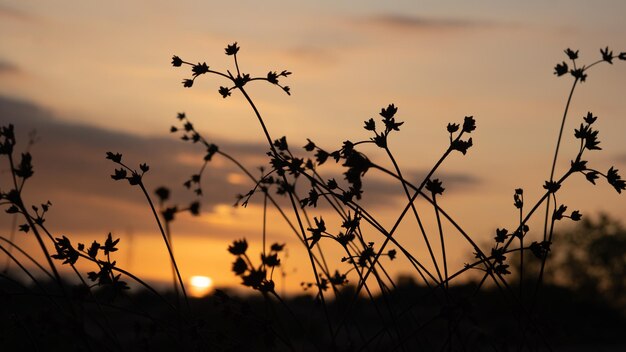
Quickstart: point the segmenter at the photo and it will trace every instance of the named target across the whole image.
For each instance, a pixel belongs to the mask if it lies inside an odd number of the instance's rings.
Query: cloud
[[[622,153],[620,154],[616,154],[614,158],[615,162],[622,164],[626,164],[626,153]]]
[[[378,29],[410,31],[424,30],[461,29],[475,28],[494,24],[490,22],[462,19],[448,18],[443,18],[423,17],[395,14],[384,14],[380,15],[375,15],[354,20],[353,23]]]
[[[29,21],[33,19],[33,16],[30,15],[20,10],[9,7],[5,5],[0,4],[0,18],[4,18],[12,20]]]
[[[0,59],[0,75],[5,74],[7,74],[18,73],[20,70],[18,66],[12,63]]]
[[[403,189],[398,181],[389,177],[384,179],[373,177],[369,177],[367,173],[363,180],[364,198],[365,205],[389,205],[399,199],[407,199]],[[446,196],[457,194],[462,191],[471,190],[473,186],[479,185],[481,181],[478,177],[465,173],[455,173],[439,172],[432,177],[433,179],[438,178],[443,182],[443,186],[446,190]],[[414,185],[419,185],[423,178],[431,170],[405,171],[403,176]],[[376,173],[376,170],[371,170],[370,173]]]
[[[137,168],[140,163],[147,163],[151,168],[143,180],[150,192],[163,185],[172,191],[172,201],[168,206],[176,204],[183,209],[198,198],[181,184],[198,172],[205,152],[201,146],[183,142],[174,136],[146,137],[64,121],[34,104],[0,96],[0,125],[15,124],[18,154],[27,149],[32,153],[35,174],[26,184],[23,192],[32,205],[50,201],[54,204],[50,216],[59,230],[68,233],[101,233],[111,231],[126,231],[130,226],[136,232],[155,231],[155,225],[145,199],[137,187],[131,187],[126,181],[113,181],[110,176],[117,166],[104,156],[107,151],[122,153],[125,164]],[[244,194],[254,187],[253,182],[228,160],[217,154],[202,176],[204,196],[200,199],[205,221],[184,221],[177,225],[177,231],[189,234],[208,233],[210,228],[219,228],[221,236],[230,238],[236,229],[225,227],[218,221],[211,221],[224,216],[224,209],[234,204],[237,194]],[[405,197],[397,181],[390,178],[382,179],[372,170],[365,176],[363,205],[369,208],[387,206]],[[266,154],[267,148],[264,143],[237,143],[229,141],[215,140],[220,150],[228,153],[247,166],[253,175],[261,174],[257,167],[268,160]],[[443,174],[435,175],[444,181],[444,187],[452,191],[480,181],[467,174]],[[407,170],[406,174],[409,180],[416,182],[427,172]],[[341,169],[332,168],[337,181],[345,185]],[[254,195],[250,204],[258,209],[264,198]],[[300,181],[300,190],[308,192],[308,183]],[[276,197],[280,203],[290,208],[285,197]],[[8,185],[0,183],[0,188],[5,189]],[[34,144],[29,145],[29,139],[34,139]],[[0,221],[8,225],[11,221]]]
[[[123,162],[134,168],[144,162],[151,166],[145,177],[146,188],[151,191],[162,185],[169,187],[173,195],[173,201],[184,207],[197,198],[181,184],[200,169],[204,152],[200,146],[184,143],[174,136],[158,137],[144,137],[67,122],[57,118],[48,111],[31,103],[0,97],[0,125],[15,125],[18,155],[28,148],[33,157],[34,177],[28,180],[24,191],[29,200],[35,204],[51,201],[54,205],[52,215],[65,231],[109,231],[114,224],[123,227],[131,224],[136,231],[153,230],[154,224],[150,218],[146,202],[139,189],[130,187],[127,182],[114,182],[110,176],[117,166],[104,158],[107,151],[123,153]],[[253,186],[252,182],[245,184],[228,182],[228,175],[237,171],[234,166],[216,157],[206,171],[202,180],[203,187],[208,196],[202,198],[203,209],[208,212],[219,205],[235,203],[235,194],[245,193]],[[264,156],[266,149],[264,144],[231,143],[217,140],[217,144],[224,150],[240,156],[240,160],[245,164],[253,162]],[[34,130],[36,135],[35,144],[28,146]],[[3,160],[0,168],[6,168]],[[4,190],[8,185],[0,184]]]

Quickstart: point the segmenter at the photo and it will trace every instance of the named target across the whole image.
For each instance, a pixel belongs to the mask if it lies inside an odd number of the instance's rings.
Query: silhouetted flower
[[[602,55],[603,60],[609,63],[610,64],[612,64],[613,55],[613,51],[609,51],[608,45],[605,49],[600,49],[600,51]]]
[[[198,63],[198,64],[193,66],[192,68],[193,76],[199,76],[199,75],[207,73],[209,70],[209,68],[206,63]]]
[[[463,132],[470,133],[476,129],[476,125],[473,116],[466,116],[464,119],[463,127],[462,128]]]
[[[235,86],[240,88],[242,87],[251,80],[250,75],[248,74],[244,74],[242,75],[238,75],[234,80]]]
[[[313,248],[314,245],[321,239],[322,233],[326,231],[325,223],[322,217],[318,220],[316,216],[315,218],[314,216],[315,228],[307,228],[307,231],[311,232],[311,236],[309,239],[310,241],[308,245],[309,248]]]
[[[397,113],[397,109],[394,104],[389,104],[387,108],[382,108],[380,114],[383,118],[387,119],[391,119]]]
[[[251,269],[248,275],[242,276],[243,281],[242,284],[253,288],[258,289],[261,285],[266,276],[266,271],[264,270],[259,270]]]
[[[172,65],[175,67],[179,67],[181,66],[183,62],[181,58],[175,55],[172,58]]]
[[[320,165],[324,164],[329,156],[329,154],[325,151],[319,148],[315,154],[316,162]]]
[[[319,198],[319,195],[316,190],[312,188],[313,189],[310,189],[308,197],[301,199],[300,202],[301,207],[308,205],[313,207],[317,207],[317,202]]]
[[[568,71],[568,65],[564,62],[561,63],[556,65],[554,74],[558,75],[556,76],[561,76],[567,73]]]
[[[585,174],[587,180],[593,184],[595,185],[595,180],[599,178],[599,172],[592,170]]]
[[[386,148],[387,146],[387,140],[386,135],[381,133],[382,134],[376,134],[376,136],[370,139],[379,147],[382,148]]]
[[[106,155],[107,155],[106,159],[109,159],[116,163],[120,163],[122,159],[122,154],[118,153],[113,154],[112,152],[107,152]]]
[[[121,180],[126,178],[127,176],[127,172],[125,169],[121,169],[121,168],[119,169],[115,169],[113,176],[112,174],[111,177],[112,179],[117,180]]]
[[[140,184],[141,180],[141,176],[137,173],[133,171],[132,173],[131,171],[131,176],[129,177],[127,177],[127,179],[130,185],[136,185]]]
[[[237,46],[237,42],[235,42],[232,44],[226,46],[225,51],[226,55],[234,55],[238,52],[240,48]]]
[[[53,258],[59,260],[64,260],[62,264],[68,264],[72,265],[75,264],[79,257],[79,254],[72,246],[69,239],[65,236],[62,236],[62,238],[56,238],[55,247],[57,254],[50,255]]]
[[[30,154],[31,153],[22,153],[20,162],[17,167],[13,170],[15,175],[21,178],[26,179],[30,178],[34,173],[32,163],[32,158]]]
[[[189,207],[189,210],[192,215],[197,216],[200,214],[200,203],[196,201],[197,202],[192,202]]]
[[[275,84],[278,84],[278,74],[275,72],[270,71],[269,73],[268,71],[267,78],[268,82]]]
[[[507,275],[512,273],[508,270],[509,266],[508,264],[499,264],[494,267],[494,273],[501,275]]]
[[[578,50],[574,51],[569,48],[568,48],[564,51],[569,58],[569,59],[574,60],[576,60],[578,57]]]
[[[341,274],[336,270],[334,274],[331,276],[329,278],[330,283],[335,286],[341,286],[345,285],[348,281],[346,275],[347,274]]]
[[[447,127],[447,131],[450,133],[453,133],[459,130],[460,125],[455,123],[448,123]]]
[[[442,182],[438,179],[431,180],[429,179],[426,184],[426,189],[430,191],[435,195],[436,194],[442,194],[445,189],[442,186]]]
[[[235,261],[232,266],[232,270],[236,275],[240,275],[244,274],[248,267],[245,261],[242,257],[238,257]]]
[[[544,259],[547,255],[550,250],[551,242],[549,241],[543,241],[539,243],[537,242],[532,242],[530,246],[531,251],[536,257],[540,259]]]
[[[369,243],[369,246],[367,247],[359,254],[358,259],[358,265],[362,267],[367,267],[370,261],[374,256],[375,255],[373,247],[372,248],[373,243]]]
[[[340,232],[338,236],[335,238],[341,245],[345,247],[346,246],[352,241],[356,238],[355,237],[354,232],[350,231],[349,232],[345,234],[342,232]]]
[[[263,254],[261,257],[262,261],[266,266],[271,267],[278,267],[280,264],[280,259],[279,259],[277,254],[276,253],[265,256]]]
[[[112,235],[109,231],[106,241],[105,239],[105,243],[101,248],[104,252],[105,255],[109,255],[110,252],[114,252],[118,250],[116,247],[115,249],[115,247],[120,240],[119,238],[115,240],[112,239]]]
[[[597,117],[598,116],[592,116],[594,115],[590,112],[589,111],[585,117],[583,117],[584,121],[590,125],[594,123],[596,121]]]
[[[491,253],[491,257],[493,258],[496,263],[502,263],[505,261],[506,257],[504,254],[504,249],[502,248],[492,248]]]
[[[570,72],[572,75],[573,76],[578,79],[582,82],[585,82],[586,80],[587,74],[585,74],[583,69],[579,68],[577,69],[572,69]]]
[[[611,167],[607,172],[606,178],[607,178],[608,183],[614,187],[618,193],[621,193],[621,191],[626,189],[626,181],[622,180],[620,175],[618,173],[618,169],[614,169],[614,167]]]
[[[370,120],[363,122],[365,123],[364,127],[366,130],[375,131],[375,122],[373,118],[368,119]]]
[[[387,133],[393,130],[399,131],[399,127],[405,122],[395,122],[394,116],[397,112],[397,107],[393,104],[389,104],[387,108],[382,108],[380,114],[383,118],[383,121],[385,125],[385,129]]]
[[[514,194],[514,205],[517,209],[521,209],[523,206],[523,194],[521,189],[517,189],[515,193]],[[518,192],[519,191],[521,192]]]
[[[282,136],[281,138],[274,141],[274,143],[273,143],[276,148],[281,151],[285,151],[288,150],[288,146],[286,138],[286,136]]]
[[[567,208],[568,207],[564,205],[560,205],[554,212],[552,217],[554,221],[555,220],[560,220],[562,219]]]
[[[193,86],[194,81],[190,79],[186,79],[182,81],[183,85],[185,88],[189,88]]]
[[[279,252],[283,250],[285,246],[285,244],[273,243],[270,248],[272,251]]]
[[[601,148],[597,145],[601,142],[597,140],[598,131],[594,130],[590,125],[583,125],[581,124],[579,129],[575,129],[575,138],[584,140],[584,147],[589,150],[601,150]]]
[[[243,240],[235,240],[232,245],[228,247],[228,250],[231,254],[236,255],[241,255],[245,254],[246,250],[247,250],[248,246],[246,239],[241,239]]]
[[[552,181],[545,181],[543,188],[547,190],[551,193],[555,193],[560,188],[560,184],[558,182]]]
[[[168,188],[161,186],[163,187],[160,187],[155,190],[155,193],[159,199],[160,202],[162,203],[168,200],[170,195],[170,191]]]
[[[396,258],[397,252],[395,249],[390,249],[392,250],[389,250],[387,254],[390,260],[394,260]]]
[[[587,169],[586,165],[587,163],[587,161],[583,160],[578,160],[576,161],[571,161],[571,168],[572,172],[578,172],[583,171]]]
[[[578,210],[576,210],[571,213],[570,217],[573,221],[577,221],[581,220],[582,216]]]
[[[619,59],[622,60],[626,60],[626,52],[621,52],[618,56]]]
[[[508,230],[504,228],[502,229],[496,229],[496,235],[495,239],[497,243],[504,243],[508,236]]]
[[[94,240],[87,251],[88,256],[91,258],[95,259],[97,256],[98,251],[100,248],[101,247],[99,243],[95,241]]]
[[[473,145],[472,138],[470,138],[466,141],[460,140],[456,140],[452,142],[451,147],[454,150],[460,151],[461,153],[465,155],[468,149]]]

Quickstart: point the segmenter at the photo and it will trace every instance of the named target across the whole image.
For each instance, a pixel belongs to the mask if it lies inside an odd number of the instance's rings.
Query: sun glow
[[[210,277],[204,276],[192,276],[190,279],[190,294],[194,297],[202,297],[208,294],[212,289],[213,285],[213,281]]]

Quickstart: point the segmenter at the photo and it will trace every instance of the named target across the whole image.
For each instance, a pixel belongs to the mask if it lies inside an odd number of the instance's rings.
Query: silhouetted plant
[[[551,330],[542,323],[541,290],[546,264],[552,252],[557,222],[565,220],[580,221],[583,214],[557,201],[568,177],[580,174],[593,185],[602,178],[620,194],[626,187],[616,168],[589,167],[588,153],[601,150],[595,115],[589,111],[573,134],[580,146],[563,175],[555,175],[566,120],[576,86],[588,79],[589,70],[596,65],[626,59],[626,53],[615,54],[607,47],[600,49],[601,60],[580,66],[578,50],[565,49],[568,60],[555,65],[555,76],[571,75],[573,81],[561,122],[550,174],[543,184],[543,194],[535,201],[529,201],[520,187],[513,192],[513,204],[520,219],[511,226],[495,229],[494,243],[483,249],[445,209],[445,177],[439,174],[439,167],[452,155],[466,155],[473,146],[472,132],[478,127],[473,115],[445,125],[446,144],[438,160],[421,180],[409,180],[392,152],[393,137],[404,125],[393,103],[381,109],[378,118],[365,119],[363,127],[371,136],[361,141],[344,140],[337,148],[325,148],[308,139],[302,155],[290,146],[286,136],[275,139],[245,87],[253,82],[264,81],[291,95],[291,88],[281,82],[292,74],[285,70],[254,76],[241,70],[238,61],[239,47],[236,42],[225,47],[225,54],[233,59],[234,70],[216,71],[205,62],[191,63],[173,55],[173,67],[189,66],[192,74],[181,83],[191,89],[198,77],[211,73],[227,82],[216,90],[223,99],[240,93],[252,109],[267,142],[267,163],[254,171],[203,137],[184,113],[177,114],[178,126],[171,126],[171,132],[181,134],[181,139],[202,147],[204,155],[201,167],[182,184],[200,198],[203,194],[202,179],[209,162],[220,156],[234,163],[251,181],[251,189],[237,196],[235,205],[247,206],[255,197],[262,197],[263,211],[262,249],[257,258],[249,253],[247,238],[237,239],[227,249],[235,258],[231,269],[244,286],[259,292],[263,300],[263,313],[219,290],[212,298],[221,319],[216,327],[195,315],[175,259],[170,224],[182,210],[197,216],[200,212],[199,199],[185,207],[171,204],[169,187],[155,188],[159,206],[155,206],[142,177],[150,170],[144,162],[135,170],[122,161],[122,154],[109,152],[105,156],[117,166],[110,178],[139,188],[146,199],[169,254],[176,304],[138,277],[118,266],[113,257],[120,241],[110,232],[103,241],[73,246],[70,235],[53,235],[45,224],[51,201],[29,206],[22,197],[26,183],[34,174],[33,159],[29,151],[18,154],[13,125],[0,127],[0,156],[5,156],[9,166],[8,186],[0,190],[0,206],[24,220],[17,228],[38,242],[45,265],[14,243],[13,239],[0,236],[0,250],[37,286],[31,289],[4,274],[0,276],[29,294],[41,296],[64,321],[58,324],[73,326],[66,332],[52,332],[50,340],[66,347],[71,338],[80,338],[79,344],[88,349],[130,349],[137,340],[145,350],[199,349],[226,350],[248,349],[259,344],[270,350],[485,350],[505,350],[508,343],[522,350],[550,349]],[[268,210],[272,206],[305,249],[313,273],[310,280],[301,282],[302,289],[316,292],[305,310],[276,292],[275,270],[281,267],[286,245],[269,240],[266,228]],[[373,209],[362,202],[370,174],[379,173],[393,179],[406,201],[391,226],[382,225]],[[607,261],[602,255],[622,244],[617,235],[601,236],[585,245],[591,254],[588,264],[581,264],[574,255],[566,257],[570,269],[601,271],[604,267],[619,267],[623,261]],[[475,258],[460,268],[451,268],[446,243],[461,238]],[[421,258],[395,236],[401,225],[411,217],[417,225],[410,240],[425,248],[426,258]],[[141,320],[133,344],[110,318],[121,313]],[[142,308],[127,293],[129,279],[154,294],[146,302],[156,298],[160,304]],[[394,280],[387,271],[393,260],[411,265],[418,283],[408,284],[406,279]],[[545,205],[544,229],[530,229],[528,222]],[[479,273],[479,280],[471,285],[449,285],[472,272]],[[57,268],[61,266],[69,267],[79,285],[71,287]],[[489,286],[498,290],[500,301],[480,302]],[[367,155],[370,150],[382,151],[391,167]],[[327,254],[332,246],[343,250],[342,258],[334,260]],[[503,334],[496,325],[499,320],[516,326]],[[84,274],[75,266],[80,260],[95,269]],[[38,276],[42,272],[56,287],[46,287]],[[417,201],[432,206],[432,213],[417,209]],[[427,216],[434,217],[435,230],[425,226]],[[317,213],[322,206],[335,212],[330,215]],[[150,314],[157,307],[165,307],[167,313]],[[600,278],[602,288],[613,287]],[[323,168],[334,177],[321,176]],[[181,297],[186,302],[183,310],[178,303]],[[612,290],[623,288],[623,279]],[[581,222],[593,230],[592,222]],[[25,260],[12,254],[15,249]]]
[[[600,50],[602,58],[588,65],[578,65],[578,51],[564,50],[570,62],[556,64],[555,75],[560,76],[570,73],[574,80],[564,111],[549,179],[543,185],[545,192],[530,208],[526,205],[522,188],[514,191],[514,205],[519,213],[519,222],[511,233],[505,228],[496,230],[495,246],[485,252],[441,206],[439,201],[445,190],[442,179],[434,177],[439,167],[452,152],[466,154],[473,145],[472,138],[465,137],[477,128],[473,116],[466,116],[462,123],[449,123],[446,128],[449,135],[449,145],[429,173],[419,182],[414,184],[405,178],[390,149],[389,138],[405,123],[397,120],[398,109],[393,103],[380,111],[382,129],[372,117],[364,122],[364,128],[374,134],[370,139],[356,142],[344,141],[341,148],[329,152],[310,140],[303,148],[314,157],[301,157],[292,152],[285,137],[273,139],[257,107],[244,88],[250,81],[265,80],[280,87],[289,94],[291,90],[279,83],[278,79],[289,75],[288,70],[278,73],[270,71],[266,77],[255,77],[241,72],[237,59],[240,48],[236,43],[227,46],[225,53],[233,57],[236,74],[213,70],[205,63],[192,64],[174,55],[172,62],[173,66],[191,65],[192,77],[183,81],[184,87],[191,87],[196,78],[204,74],[213,74],[230,81],[229,85],[219,87],[218,92],[224,99],[239,91],[251,107],[268,142],[269,172],[263,168],[261,177],[255,177],[236,161],[237,165],[251,178],[255,186],[244,195],[238,196],[237,204],[247,205],[251,197],[260,192],[266,200],[272,187],[276,196],[288,196],[296,227],[277,203],[273,202],[309,254],[315,281],[301,284],[306,289],[315,286],[330,329],[330,346],[336,348],[336,339],[353,307],[348,308],[338,325],[333,326],[323,294],[331,286],[334,292],[347,281],[347,274],[353,270],[358,278],[352,302],[356,302],[362,290],[374,301],[368,278],[372,275],[389,311],[378,313],[382,322],[387,313],[393,322],[383,324],[383,332],[402,347],[404,339],[397,326],[397,313],[392,311],[388,302],[390,289],[397,286],[386,272],[380,258],[385,254],[392,260],[399,254],[409,261],[422,281],[433,293],[444,292],[444,307],[454,300],[450,295],[449,283],[471,269],[483,271],[478,289],[490,279],[518,309],[520,322],[524,322],[521,345],[530,344],[530,335],[537,336],[547,346],[545,338],[532,320],[534,303],[524,302],[524,251],[530,251],[541,263],[533,296],[535,300],[550,251],[556,222],[566,218],[577,221],[583,217],[578,210],[567,212],[567,205],[557,203],[557,195],[566,179],[578,172],[593,184],[601,176],[619,193],[626,188],[626,184],[613,166],[605,173],[588,166],[585,151],[599,150],[598,131],[591,127],[598,117],[589,112],[573,136],[581,141],[578,153],[570,162],[571,166],[561,177],[554,176],[566,119],[573,94],[578,83],[587,81],[589,68],[603,62],[612,64],[614,59],[626,60],[626,52],[615,56],[608,47]],[[385,228],[361,202],[364,179],[369,170],[379,171],[397,180],[408,201],[392,228]],[[449,272],[443,225],[444,220],[452,225],[473,250],[476,261],[455,272]],[[418,230],[428,251],[433,272],[392,236],[407,214],[412,214],[418,225]],[[199,185],[195,190],[198,195],[202,194],[200,185],[202,173],[214,154],[225,156],[232,161],[236,160],[204,139],[183,113],[178,118],[184,121],[184,140],[203,143],[208,152],[200,171],[191,177],[185,186]],[[244,279],[243,284],[258,289],[267,277],[265,271],[254,267],[244,253],[234,253],[246,240],[237,240],[228,250],[237,256],[232,270]],[[435,215],[441,252],[438,260],[422,220],[424,214],[417,211],[415,203],[418,198],[432,204]],[[339,243],[348,254],[341,261],[353,267],[343,275],[340,268],[332,273],[321,246],[327,239]],[[346,231],[336,232],[328,228],[323,218],[309,215],[307,208],[316,208],[323,201],[335,210]],[[529,242],[530,229],[527,222],[544,203],[546,208],[542,240]],[[370,143],[385,151],[394,168],[388,169],[375,162],[360,150]],[[331,159],[344,168],[343,185],[334,178],[322,178],[317,170]],[[512,271],[506,256],[512,253],[520,253],[519,292],[513,290],[507,277]],[[450,320],[448,311],[438,316],[448,322],[449,335],[444,347],[458,334],[459,322]],[[370,230],[382,234],[382,243],[377,245],[369,234]],[[362,348],[368,348],[373,342],[365,340]],[[398,249],[386,250],[390,241]],[[172,126],[172,133],[180,129]],[[518,241],[520,247],[511,246]],[[367,230],[361,225],[367,223]]]

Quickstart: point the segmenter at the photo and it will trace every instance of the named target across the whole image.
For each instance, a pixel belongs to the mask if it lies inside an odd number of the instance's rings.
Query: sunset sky
[[[173,68],[170,63],[173,54],[191,62],[204,62],[217,71],[233,70],[232,58],[224,55],[224,46],[236,41],[241,47],[238,57],[241,69],[255,76],[285,69],[294,73],[280,82],[291,86],[291,97],[266,83],[252,82],[248,88],[275,139],[285,134],[292,149],[302,153],[307,137],[329,150],[337,150],[345,139],[356,141],[371,137],[362,124],[392,102],[399,108],[397,118],[405,123],[390,145],[407,177],[417,183],[448,146],[447,124],[474,115],[478,129],[472,133],[474,145],[467,155],[453,154],[436,175],[447,187],[440,204],[487,250],[498,227],[514,228],[517,215],[512,198],[514,188],[524,188],[527,204],[536,201],[549,174],[560,121],[572,78],[554,76],[554,65],[567,59],[564,48],[579,50],[581,65],[601,59],[600,48],[609,47],[616,53],[626,51],[626,2],[620,0],[578,1],[263,1],[119,1],[102,3],[59,0],[0,1],[0,125],[15,124],[21,148],[25,148],[29,131],[37,130],[34,146],[30,147],[36,174],[25,186],[24,196],[34,204],[53,202],[45,225],[57,236],[66,235],[75,242],[103,241],[109,232],[120,239],[117,263],[142,277],[157,281],[168,281],[171,274],[166,252],[146,201],[138,189],[109,178],[115,166],[105,158],[105,151],[120,152],[131,166],[146,162],[152,167],[144,180],[149,190],[164,185],[173,190],[174,202],[184,206],[195,200],[193,193],[183,188],[182,183],[201,166],[203,151],[179,140],[168,132],[178,112],[185,112],[203,134],[253,170],[266,162],[267,145],[253,112],[239,93],[223,100],[216,89],[229,83],[215,76],[201,76],[189,90],[180,83],[191,76],[189,68]],[[174,246],[183,276],[208,275],[217,286],[237,285],[239,280],[230,270],[233,258],[226,249],[234,239],[247,238],[259,260],[263,199],[257,196],[247,208],[234,208],[235,194],[247,192],[253,186],[225,159],[216,158],[205,174],[201,217],[181,214],[173,224]],[[615,60],[614,65],[597,65],[575,92],[556,174],[566,171],[579,146],[572,133],[589,110],[597,115],[602,151],[588,155],[590,165],[604,171],[613,165],[626,173],[626,62]],[[626,199],[603,181],[595,188],[580,175],[567,182],[558,200],[590,217],[604,211],[621,219],[626,209]],[[304,250],[274,211],[269,213],[268,241],[286,243],[290,256],[283,259],[287,291],[296,292],[301,281],[313,281]],[[404,205],[401,185],[372,171],[366,175],[364,204],[386,224],[391,224]],[[449,233],[450,261],[456,269],[472,258],[471,249],[454,233]],[[421,255],[424,249],[412,241],[416,225],[409,222],[398,237]],[[17,232],[16,242],[36,252],[34,238]],[[1,160],[0,189],[10,187],[6,162]],[[12,218],[0,216],[0,235],[9,237]],[[364,148],[376,162],[389,164],[380,153]],[[407,271],[401,261],[390,270],[393,275]],[[328,210],[311,210],[311,216],[330,217]],[[334,244],[328,243],[329,256],[342,256]],[[347,263],[336,263],[335,269],[347,271]]]

